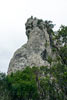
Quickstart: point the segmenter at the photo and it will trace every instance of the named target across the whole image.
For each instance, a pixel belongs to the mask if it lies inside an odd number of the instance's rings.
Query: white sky
[[[27,39],[25,33],[25,23],[28,17],[29,18],[32,14],[32,16],[43,19],[44,20],[52,20],[55,25],[56,23],[55,30],[57,30],[60,26],[61,24],[66,25],[67,25],[67,0],[0,0],[0,71],[3,72],[7,72],[8,67],[10,59],[12,58],[13,54],[15,51],[17,49],[23,45],[25,42],[26,44]]]

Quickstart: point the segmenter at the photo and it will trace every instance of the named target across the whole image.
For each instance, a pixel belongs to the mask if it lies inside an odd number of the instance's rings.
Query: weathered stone
[[[31,17],[31,18],[28,19],[25,25],[26,25],[26,34],[28,38],[27,44],[24,45],[15,52],[13,57],[10,62],[8,70],[8,74],[10,74],[12,72],[16,72],[18,70],[23,70],[25,67],[30,66],[30,67],[37,66],[46,66],[46,65],[50,66],[50,65],[46,59],[47,57],[52,55],[50,43],[50,39],[49,35],[47,31],[47,27],[46,29],[44,21],[40,20],[36,18]]]

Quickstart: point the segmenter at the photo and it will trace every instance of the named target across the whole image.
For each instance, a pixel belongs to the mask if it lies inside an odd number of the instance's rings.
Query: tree
[[[15,73],[8,76],[7,77],[8,83],[8,87],[11,92],[13,98],[11,99],[14,100],[32,100],[30,99],[35,100],[37,100],[38,96],[38,93],[36,81],[34,73],[33,73],[31,68],[27,67],[24,71],[19,71]]]
[[[7,84],[6,77],[5,73],[0,73],[0,100],[11,100],[11,98],[9,94],[9,92],[7,88]]]
[[[65,44],[66,46],[67,44],[67,26],[61,25],[61,26],[58,32],[58,37],[59,41]]]
[[[41,71],[44,72],[44,76],[41,76],[40,79],[40,88],[41,100],[66,100],[67,98],[67,66],[63,64],[59,63],[57,64],[56,64],[52,66],[50,67],[52,68],[48,68],[48,66],[46,72],[45,69],[46,69],[45,66],[39,69],[43,70]]]
[[[62,61],[62,63],[67,65],[67,46],[63,46],[65,47],[61,47],[59,53],[61,57]]]

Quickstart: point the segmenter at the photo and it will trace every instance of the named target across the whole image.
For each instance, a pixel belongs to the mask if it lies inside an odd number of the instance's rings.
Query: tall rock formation
[[[26,34],[28,38],[28,39],[27,43],[20,48],[15,52],[13,57],[10,62],[8,70],[8,74],[10,74],[12,72],[16,72],[18,70],[22,70],[26,67],[29,66],[31,67],[36,66],[40,67],[38,66],[48,66],[46,65],[50,66],[49,62],[47,61],[48,57],[49,56],[53,56],[52,49],[51,51],[52,45],[51,46],[52,42],[51,40],[52,40],[51,32],[48,31],[48,26],[47,21],[45,21],[35,18],[32,17],[28,19],[25,25],[26,27]]]

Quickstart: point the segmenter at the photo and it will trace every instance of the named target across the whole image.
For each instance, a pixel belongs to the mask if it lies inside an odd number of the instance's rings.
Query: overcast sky
[[[57,30],[60,26],[61,24],[66,25],[67,25],[67,0],[0,0],[0,71],[3,72],[7,72],[8,66],[9,66],[9,62],[13,55],[15,51],[25,43],[26,43],[27,39],[25,33],[25,23],[28,17],[29,18],[32,14],[32,16],[43,19],[44,20],[52,20],[55,25],[56,23],[55,30]]]

